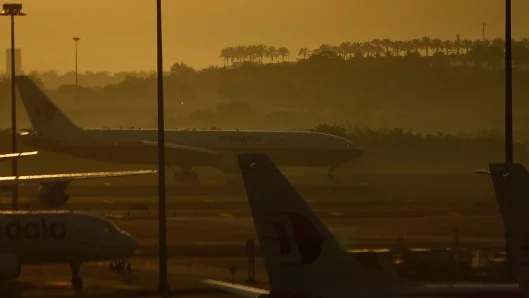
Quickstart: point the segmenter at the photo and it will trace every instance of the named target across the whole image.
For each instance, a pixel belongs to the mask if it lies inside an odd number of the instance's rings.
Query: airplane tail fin
[[[354,288],[386,286],[390,277],[382,272],[366,267],[355,259],[339,246],[338,242],[305,201],[289,183],[272,161],[266,155],[239,155],[239,162],[256,230],[265,262],[272,291],[277,290],[284,290],[296,293],[310,291],[318,291],[321,287],[332,288],[356,287]]]
[[[16,84],[21,98],[26,110],[33,129],[38,132],[44,135],[61,135],[63,136],[80,130],[80,128],[73,123],[49,98],[28,76],[16,76]]]
[[[529,174],[525,168],[519,164],[498,164],[489,164],[490,174],[494,188],[504,228],[506,241],[506,248],[510,269],[514,276],[518,281],[522,293],[529,294]]]

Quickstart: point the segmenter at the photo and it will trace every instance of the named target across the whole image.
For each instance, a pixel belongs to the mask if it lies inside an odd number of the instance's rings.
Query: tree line
[[[313,50],[305,49],[297,61],[288,63],[276,63],[283,59],[275,53],[274,61],[258,54],[234,59],[235,66],[213,66],[198,70],[181,62],[175,63],[164,75],[164,87],[168,127],[185,128],[217,126],[227,128],[250,129],[300,129],[322,123],[357,123],[374,129],[400,127],[425,132],[439,131],[450,132],[474,132],[483,129],[502,129],[504,87],[503,52],[501,39],[488,42],[475,41],[471,47],[450,50],[451,46],[439,50],[417,46],[407,53],[393,46],[388,46],[391,57],[386,57],[387,47],[377,55],[372,49],[360,56],[353,51],[339,50],[340,46],[323,45]],[[72,113],[72,117],[89,126],[136,126],[155,125],[156,74],[152,72],[108,73],[83,73],[80,77],[80,85],[75,87],[75,76],[70,74],[60,75],[55,72],[33,72],[29,75],[38,83],[45,86],[46,92],[61,106]],[[529,103],[525,100],[529,95],[529,70],[519,61],[527,47],[527,39],[519,39],[513,48],[515,63],[513,78],[516,126],[529,131]],[[10,80],[7,75],[0,86],[0,109],[9,109]],[[9,118],[0,119],[1,125],[9,125]],[[518,138],[529,139],[529,133],[523,133]]]
[[[331,53],[342,59],[393,57],[416,55],[425,57],[436,56],[470,56],[475,60],[483,60],[482,56],[492,55],[501,56],[504,50],[505,42],[504,38],[496,38],[492,40],[471,40],[467,39],[447,40],[442,40],[438,38],[423,37],[404,41],[394,40],[387,38],[361,42],[345,41],[337,45],[323,44],[314,49],[303,47],[298,50],[297,55],[300,59],[306,59],[314,55],[320,55],[324,53]],[[244,62],[265,63],[264,58],[268,58],[270,63],[279,62],[279,56],[283,61],[290,55],[290,51],[284,47],[267,46],[262,44],[256,45],[242,45],[225,47],[221,50],[220,55],[226,65],[236,62]],[[513,40],[513,54],[521,64],[529,65],[529,38],[525,37],[518,40]]]
[[[474,134],[452,134],[439,132],[434,134],[416,132],[400,128],[386,129],[373,129],[357,125],[351,126],[321,124],[309,130],[341,136],[350,140],[359,146],[364,152],[364,156],[359,160],[355,162],[354,168],[360,172],[461,172],[470,173],[475,170],[486,168],[489,163],[502,161],[504,157],[504,136],[500,133],[485,131]],[[527,143],[516,142],[514,146],[516,161],[524,164],[529,162],[529,153]]]

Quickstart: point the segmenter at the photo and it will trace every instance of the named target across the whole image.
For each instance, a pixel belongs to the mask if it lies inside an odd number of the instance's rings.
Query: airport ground
[[[337,175],[338,182],[327,181],[325,171],[308,175],[292,174],[288,178],[322,218],[345,248],[352,249],[356,248],[405,246],[416,247],[444,247],[453,245],[454,229],[458,230],[462,247],[503,247],[503,230],[489,177],[470,173],[466,174],[367,175],[342,173]],[[214,176],[202,177],[202,187],[188,186],[172,182],[168,174],[167,214],[170,282],[173,289],[193,289],[204,288],[198,281],[203,278],[213,278],[229,281],[231,277],[228,268],[232,265],[237,266],[236,281],[243,283],[247,275],[246,239],[256,239],[242,180],[238,177]],[[132,273],[120,273],[108,269],[108,263],[84,264],[81,271],[85,281],[85,294],[110,294],[119,289],[155,289],[157,274],[157,186],[155,177],[130,177],[104,180],[76,181],[69,186],[71,199],[65,208],[91,212],[112,217],[118,225],[135,236],[140,244],[138,255],[131,259]],[[6,292],[19,293],[23,296],[44,296],[53,297],[72,294],[69,288],[70,272],[67,265],[25,266],[18,282],[7,284]],[[37,209],[41,207],[36,199],[36,188],[27,184],[21,188],[21,208]],[[257,257],[256,276],[260,286],[266,287],[267,279],[262,260]],[[199,294],[183,293],[179,296],[191,295],[203,297],[230,296],[222,293]],[[4,193],[1,201],[5,209],[9,206],[9,193]],[[148,210],[128,210],[132,205],[146,205]]]

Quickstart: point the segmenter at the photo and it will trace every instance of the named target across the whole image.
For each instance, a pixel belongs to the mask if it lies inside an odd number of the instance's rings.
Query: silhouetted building
[[[16,75],[21,75],[23,74],[22,70],[21,49],[19,48],[15,48],[15,71]],[[6,50],[6,73],[9,74],[11,73],[11,49],[9,48],[7,49]]]

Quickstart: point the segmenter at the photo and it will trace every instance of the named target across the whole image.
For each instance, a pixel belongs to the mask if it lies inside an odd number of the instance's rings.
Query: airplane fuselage
[[[231,164],[235,165],[236,154],[243,153],[260,153],[269,155],[277,164],[292,166],[330,166],[337,167],[343,163],[357,159],[362,156],[362,151],[347,139],[327,134],[311,132],[211,130],[166,130],[165,135],[165,143],[182,145],[213,150],[221,155],[220,159],[212,157],[208,158],[203,155],[194,156],[193,152],[182,154],[166,154],[166,161],[167,165],[184,166],[206,166],[223,167],[219,163]],[[157,160],[157,146],[138,146],[137,141],[157,142],[157,130],[133,129],[83,129],[77,133],[58,136],[31,134],[25,136],[26,144],[50,151],[107,162],[131,164],[155,164]]]
[[[83,262],[107,260],[112,260],[132,254],[137,245],[134,239],[128,234],[120,230],[113,224],[105,218],[88,214],[63,211],[41,211],[29,212],[22,211],[18,212],[0,212],[0,254],[12,254],[16,256],[21,264],[34,264]]]

